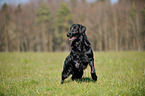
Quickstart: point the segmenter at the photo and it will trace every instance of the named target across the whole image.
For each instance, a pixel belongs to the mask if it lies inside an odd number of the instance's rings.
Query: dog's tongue
[[[70,38],[68,39],[70,40],[74,40],[76,38],[74,37]]]

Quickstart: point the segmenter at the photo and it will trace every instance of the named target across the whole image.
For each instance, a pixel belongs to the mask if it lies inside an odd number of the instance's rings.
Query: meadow
[[[96,82],[93,81],[90,74],[90,67],[88,66],[86,70],[84,72],[83,78],[79,80],[73,81],[72,81],[70,77],[66,79],[63,85],[60,84],[61,78],[61,72],[63,67],[63,63],[66,57],[69,53],[67,52],[61,52],[47,53],[35,52],[37,53],[29,52],[23,53],[17,52],[13,52],[9,53],[5,52],[1,52],[0,55],[0,96],[40,96],[94,96],[145,96],[145,52],[94,52],[95,66],[96,72],[98,76],[98,81]]]

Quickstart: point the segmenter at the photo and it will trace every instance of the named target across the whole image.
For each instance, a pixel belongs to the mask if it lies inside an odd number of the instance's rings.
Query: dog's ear
[[[81,25],[80,26],[80,33],[85,33],[86,29],[86,27]]]

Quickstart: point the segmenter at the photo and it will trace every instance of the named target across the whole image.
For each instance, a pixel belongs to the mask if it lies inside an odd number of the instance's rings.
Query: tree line
[[[14,51],[70,51],[70,42],[66,36],[66,33],[69,32],[69,27],[74,23],[78,23],[83,25],[87,27],[86,33],[94,51],[115,51],[134,50],[141,51],[145,50],[145,0],[119,0],[119,2],[115,4],[111,4],[109,0],[99,0],[91,3],[84,0],[31,0],[29,3],[16,5],[8,4],[3,4],[0,9],[0,51],[9,51],[7,52]]]

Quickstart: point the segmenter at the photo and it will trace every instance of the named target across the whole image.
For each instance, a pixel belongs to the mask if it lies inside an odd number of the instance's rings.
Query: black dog
[[[91,45],[87,38],[85,33],[86,29],[86,27],[79,24],[74,24],[70,27],[70,31],[71,32],[67,33],[67,37],[69,37],[69,40],[72,40],[71,48],[71,52],[70,53],[67,57],[64,63],[64,65],[63,69],[62,74],[61,84],[63,84],[64,80],[71,74],[72,74],[72,80],[77,79],[78,79],[82,78],[83,74],[83,70],[87,67],[88,64],[88,62],[91,68],[91,75],[93,80],[96,81],[97,81],[97,77],[95,72],[94,63],[93,52],[91,48]]]

